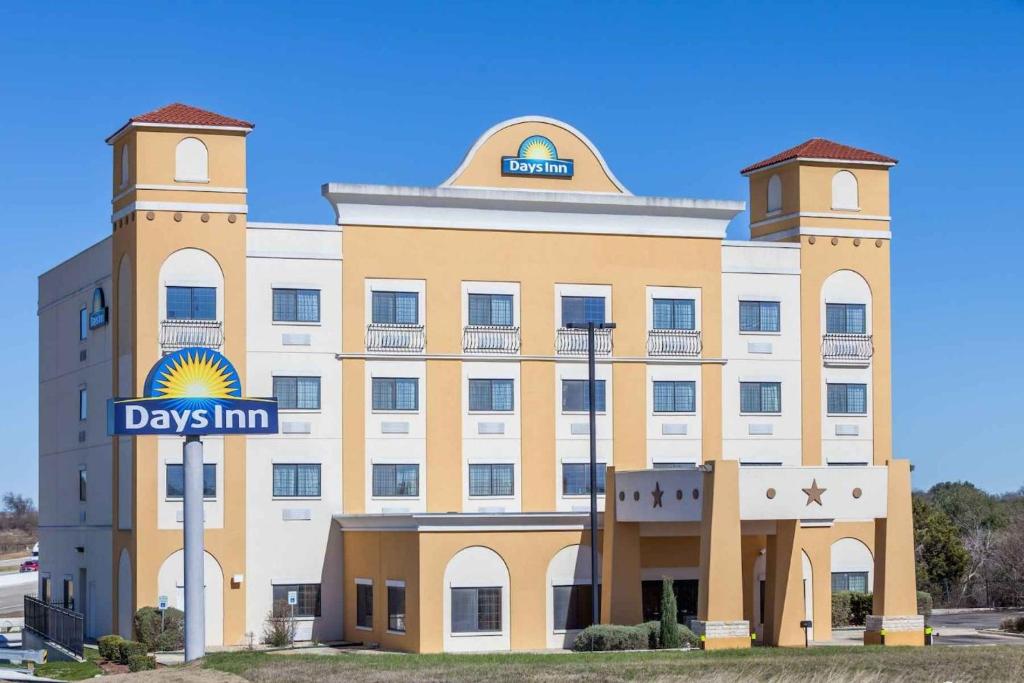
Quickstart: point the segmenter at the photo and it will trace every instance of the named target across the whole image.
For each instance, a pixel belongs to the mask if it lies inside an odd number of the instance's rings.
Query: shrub
[[[873,597],[872,593],[850,592],[850,624],[855,625],[864,625],[866,621],[866,616],[872,613],[873,605]]]
[[[673,580],[669,578],[664,578],[662,583],[660,633],[660,643],[662,648],[671,649],[680,647],[677,617],[677,605],[673,585]]]
[[[925,591],[917,591],[917,609],[918,613],[927,617],[931,615],[933,607],[933,599],[931,594]]]
[[[135,641],[123,640],[119,645],[119,650],[118,657],[116,661],[121,664],[127,664],[132,657],[137,656],[144,656],[147,652],[146,646],[142,643]]]
[[[602,651],[625,650],[638,650],[647,649],[649,645],[649,637],[648,630],[641,626],[603,625],[589,626],[578,634],[573,644],[573,649],[577,651]]]
[[[129,658],[127,662],[129,671],[133,672],[156,669],[156,660],[154,656],[142,654],[144,655],[134,655]]]
[[[851,615],[850,593],[847,591],[837,591],[832,593],[831,600],[831,622],[833,627],[841,627],[850,625]]]
[[[1015,617],[1009,617],[1001,621],[1000,628],[1003,630],[1018,633],[1024,633],[1024,616],[1019,616]]]
[[[143,607],[136,612],[133,620],[136,636],[146,647],[147,651],[161,650],[165,651],[182,649],[184,645],[183,611],[173,608],[165,609],[162,615],[158,609],[151,607]]]
[[[106,635],[98,639],[97,643],[100,656],[104,659],[113,662],[118,660],[120,656],[120,649],[121,643],[125,642],[123,638],[118,635]]]
[[[294,619],[290,617],[279,617],[274,615],[272,610],[268,614],[264,624],[264,635],[263,642],[272,647],[283,647],[291,645],[294,641],[296,632],[296,624]]]

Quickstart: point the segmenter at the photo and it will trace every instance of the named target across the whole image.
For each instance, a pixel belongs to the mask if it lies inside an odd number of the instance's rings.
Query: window
[[[80,309],[79,339],[83,340],[87,339],[89,330],[89,314],[88,309],[84,307]]]
[[[319,498],[321,494],[321,464],[273,464],[273,497],[296,497]]]
[[[514,466],[510,464],[469,464],[469,496],[514,496]]]
[[[782,206],[782,185],[781,180],[778,175],[772,175],[769,179],[767,187],[767,201],[766,206],[769,213],[781,210]]]
[[[274,322],[320,322],[320,291],[312,289],[296,289],[274,288],[272,292],[272,314]]]
[[[372,409],[378,411],[418,411],[418,378],[372,378]]]
[[[41,585],[39,594],[40,600],[47,604],[52,604],[52,587],[51,578],[48,576],[41,576]]]
[[[305,410],[319,410],[321,406],[320,399],[320,377],[274,376],[273,381],[273,395],[278,401],[278,407],[282,409]]]
[[[129,146],[125,143],[121,148],[120,171],[120,180],[119,187],[123,188],[128,184],[129,170]]]
[[[567,631],[584,629],[592,624],[592,584],[580,584],[578,585],[556,585],[552,587],[553,595],[553,627],[555,631]],[[600,602],[600,584],[597,598]]]
[[[189,137],[182,140],[177,144],[175,157],[176,161],[175,180],[190,182],[208,182],[208,152],[206,146],[198,139]]]
[[[183,498],[184,492],[184,468],[182,464],[166,464],[166,498]],[[203,498],[216,498],[216,464],[203,464]]]
[[[406,613],[405,608],[405,584],[398,582],[388,582],[387,589],[388,623],[388,631],[404,633],[406,631],[405,618]]]
[[[216,320],[216,288],[212,287],[167,286],[166,292],[167,318],[171,320]]]
[[[468,324],[475,326],[513,326],[513,296],[508,294],[469,294],[469,305]]]
[[[274,617],[288,617],[294,614],[295,617],[321,617],[321,584],[274,584],[272,588],[272,608]],[[297,604],[293,606],[288,603],[289,592],[296,592]]]
[[[780,332],[780,303],[765,301],[740,301],[740,332]]]
[[[740,389],[741,405],[740,409],[742,413],[781,413],[781,384],[777,382],[740,382]]]
[[[826,303],[826,332],[840,334],[866,334],[866,304],[859,304]]]
[[[687,618],[696,616],[699,581],[694,579],[688,580],[676,579],[672,584],[677,606],[677,622],[686,623]],[[644,621],[660,621],[661,615],[662,580],[643,580],[642,585],[642,608]]]
[[[469,379],[469,411],[508,412],[513,411],[513,379]]]
[[[372,496],[377,497],[418,497],[418,484],[419,464],[374,464],[372,471]]]
[[[563,463],[563,496],[581,496],[590,494],[590,463]],[[605,495],[606,463],[597,463],[596,477],[597,481],[597,495]]]
[[[82,421],[86,420],[88,415],[88,392],[86,387],[81,387],[79,390],[79,398],[78,402],[79,406],[79,420]]]
[[[653,391],[653,406],[654,412],[684,413],[695,412],[695,381],[655,381]]]
[[[868,581],[868,572],[832,572],[831,576],[832,592],[846,591],[859,592],[869,592]]]
[[[87,501],[87,471],[85,467],[80,467],[78,472],[79,476],[78,489],[79,487],[79,501],[83,502]]]
[[[835,384],[829,383],[827,387],[827,413],[832,414],[867,414],[866,384],[851,384],[839,383]]]
[[[415,325],[419,323],[418,310],[418,294],[414,292],[397,292],[376,291],[372,292],[372,322],[379,324],[402,324]]]
[[[461,588],[452,587],[451,592],[451,632],[456,633],[501,632],[502,628],[502,604],[501,595],[502,591],[501,587]]]
[[[844,210],[859,210],[858,187],[856,176],[850,171],[843,170],[836,173],[832,179],[832,208]]]
[[[584,324],[591,322],[602,325],[605,321],[605,298],[588,296],[561,296],[561,310],[562,328],[569,323]]]
[[[356,620],[356,626],[362,628],[373,629],[373,585],[371,581],[357,579],[356,590],[356,605],[357,609]]]
[[[63,600],[62,604],[64,608],[75,610],[74,582],[70,576],[65,576],[63,580]]]
[[[562,412],[589,412],[589,380],[562,380]],[[606,403],[605,380],[595,380],[595,411],[600,412],[606,411]]]
[[[658,329],[695,330],[695,312],[694,299],[673,299],[655,298],[653,302],[653,328]]]

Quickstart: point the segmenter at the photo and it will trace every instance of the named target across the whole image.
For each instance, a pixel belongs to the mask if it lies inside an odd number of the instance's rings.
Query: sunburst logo
[[[237,373],[231,363],[221,354],[211,349],[197,348],[186,348],[172,353],[162,359],[151,371],[146,385],[145,396],[152,398],[181,399],[217,399],[236,398],[241,396],[240,383]]]
[[[502,157],[502,174],[508,176],[527,176],[557,178],[572,178],[574,166],[573,159],[560,159],[555,146],[551,140],[541,135],[531,135],[523,140],[519,146],[517,156],[510,156]]]

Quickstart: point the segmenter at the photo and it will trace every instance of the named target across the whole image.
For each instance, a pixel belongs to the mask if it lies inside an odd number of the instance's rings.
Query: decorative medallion
[[[681,489],[677,489],[676,494],[676,499],[681,501],[683,497],[683,493]]]
[[[862,489],[858,487],[853,489],[852,494],[853,498],[855,499],[859,499],[862,495]]]
[[[774,499],[776,495],[776,490],[773,488],[768,488],[766,492],[766,497],[770,500]]]
[[[699,490],[695,488],[692,491],[692,497],[695,501],[699,498],[700,494]]]
[[[639,501],[640,495],[638,491],[634,491],[633,497],[634,501]]]
[[[619,494],[619,501],[624,501],[625,499],[625,493],[624,491],[620,491]]]
[[[802,490],[807,496],[807,500],[806,505],[809,505],[814,502],[821,506],[823,505],[821,497],[822,495],[827,489],[818,487],[815,479],[813,479],[811,488],[803,488]]]

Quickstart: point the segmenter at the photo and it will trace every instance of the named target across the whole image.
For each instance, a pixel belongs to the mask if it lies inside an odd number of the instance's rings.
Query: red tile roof
[[[812,138],[796,146],[742,169],[741,174],[745,174],[771,165],[797,158],[827,159],[841,161],[851,161],[874,162],[892,164],[898,163],[896,159],[873,152],[841,144],[822,138]]]
[[[255,124],[242,120],[228,117],[192,106],[180,103],[173,103],[147,113],[132,117],[128,123],[150,123],[173,124],[188,126],[215,126],[253,128]]]

